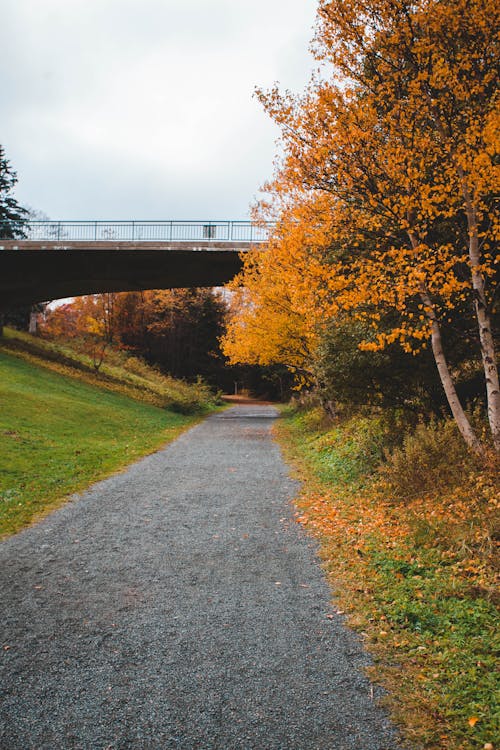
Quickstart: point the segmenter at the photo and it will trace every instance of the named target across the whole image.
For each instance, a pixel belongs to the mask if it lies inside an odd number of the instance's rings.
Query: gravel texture
[[[332,611],[330,596],[311,542],[293,519],[290,501],[297,489],[269,433],[277,411],[271,406],[237,406],[207,419],[165,449],[137,463],[126,471],[99,483],[37,525],[0,544],[1,655],[0,750],[116,749],[157,750],[393,750],[398,746],[395,734],[361,670],[369,661],[356,637]]]

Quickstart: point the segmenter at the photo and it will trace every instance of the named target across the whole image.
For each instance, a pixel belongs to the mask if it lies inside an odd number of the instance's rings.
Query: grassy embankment
[[[97,374],[85,356],[73,350],[6,329],[4,338],[0,340],[0,536],[15,532],[59,505],[69,494],[84,488],[165,444],[216,406],[216,400],[205,385],[191,385],[165,377],[136,359],[129,360],[117,353]]]
[[[495,547],[499,537],[498,518],[500,491],[496,459],[485,469],[467,457],[453,425],[420,427],[387,461],[382,460],[396,428],[379,416],[355,416],[335,425],[325,424],[317,411],[286,411],[277,429],[278,437],[304,484],[296,518],[321,539],[321,553],[338,605],[361,635],[375,659],[370,675],[389,690],[388,703],[412,748],[484,748],[492,750],[499,735],[498,673],[495,657],[498,647],[498,612],[495,599]]]

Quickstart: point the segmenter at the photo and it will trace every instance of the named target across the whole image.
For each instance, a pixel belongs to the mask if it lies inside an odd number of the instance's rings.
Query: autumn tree
[[[490,0],[454,0],[444,3],[433,0],[411,3],[406,0],[367,2],[361,6],[348,0],[334,3],[322,0],[319,11],[320,23],[316,40],[318,56],[334,65],[377,109],[377,125],[384,124],[392,144],[397,145],[396,162],[407,174],[406,229],[411,250],[416,254],[437,255],[432,233],[437,221],[451,220],[455,227],[453,248],[447,248],[445,260],[437,263],[431,278],[441,274],[448,283],[456,284],[456,267],[467,255],[468,277],[464,290],[474,305],[485,377],[489,419],[495,447],[500,450],[500,392],[491,317],[495,289],[488,288],[496,273],[495,243],[499,225],[494,196],[498,195],[499,173],[495,160],[499,152],[498,35],[500,12],[498,5]],[[445,362],[437,314],[433,307],[433,296],[423,285],[420,295],[431,330],[431,341],[442,380],[453,412],[469,445],[477,449],[477,443],[463,417]],[[442,255],[444,244],[441,240],[438,250]]]
[[[297,384],[316,383],[313,362],[319,339],[320,324],[325,315],[320,302],[325,285],[318,256],[319,239],[312,241],[314,226],[323,237],[323,223],[315,224],[318,212],[311,213],[310,206],[296,205],[282,211],[276,230],[265,250],[244,254],[244,271],[236,277],[230,286],[232,293],[230,321],[222,341],[223,349],[231,363],[244,362],[265,366],[277,363],[286,365],[296,375]]]
[[[223,359],[219,345],[219,338],[222,334],[226,303],[220,293],[211,289],[187,289],[160,290],[118,295],[116,321],[120,340],[123,345],[175,377],[195,378],[200,375],[214,384],[218,378],[218,373],[223,366]]]
[[[71,302],[46,310],[45,320],[41,327],[42,333],[47,336],[75,341],[91,359],[94,369],[98,372],[103,362],[108,348],[116,338],[115,313],[116,294],[112,293],[101,294],[78,297]]]
[[[467,315],[467,304],[474,308],[486,382],[489,421],[495,445],[500,448],[500,397],[491,316],[498,273],[494,242],[498,233],[498,219],[492,197],[499,183],[495,157],[498,150],[498,99],[494,60],[498,51],[494,20],[499,15],[492,2],[456,0],[447,3],[374,0],[361,5],[350,0],[331,2],[320,2],[315,54],[333,70],[333,76],[313,81],[303,96],[294,98],[275,89],[260,96],[269,113],[281,127],[285,156],[271,188],[274,202],[296,205],[294,221],[321,206],[314,224],[291,230],[306,235],[309,254],[319,261],[315,269],[305,263],[295,275],[317,276],[315,283],[322,292],[316,303],[322,322],[347,314],[364,325],[369,332],[361,347],[375,351],[398,342],[406,351],[418,351],[430,341],[437,368],[451,411],[467,444],[478,453],[482,449],[462,406],[445,351],[442,327],[454,316]],[[268,286],[283,283],[268,276]]]

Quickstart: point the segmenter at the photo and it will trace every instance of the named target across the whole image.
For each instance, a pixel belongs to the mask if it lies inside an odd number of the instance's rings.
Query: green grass
[[[303,491],[298,500],[299,520],[320,538],[322,556],[338,605],[348,614],[352,625],[360,631],[377,664],[369,673],[389,690],[388,702],[412,748],[459,750],[487,748],[500,733],[499,683],[496,661],[500,645],[497,608],[495,604],[495,519],[499,489],[493,473],[476,468],[470,475],[459,461],[454,472],[449,468],[459,450],[446,423],[441,429],[446,438],[439,456],[436,426],[420,427],[404,453],[396,451],[397,461],[383,466],[381,458],[390,435],[380,415],[355,417],[334,425],[323,422],[318,412],[286,410],[276,429],[283,447],[303,481]],[[425,483],[416,471],[425,463]],[[429,440],[434,446],[434,455],[428,456]],[[442,469],[443,461],[448,464],[446,474]]]
[[[13,533],[56,506],[68,495],[117,470],[141,456],[153,451],[178,435],[180,431],[196,421],[197,417],[166,410],[49,370],[24,359],[0,352],[0,535]]]
[[[325,430],[324,417],[320,410],[298,411],[286,407],[282,410],[292,428],[289,436],[299,448],[301,452],[311,466],[319,480],[329,485],[348,484],[357,487],[363,486],[370,475],[380,463],[383,453],[383,447],[387,429],[381,417],[356,416],[340,425],[329,424]]]
[[[374,610],[382,617],[388,636],[387,648],[397,644],[397,659],[409,663],[408,676],[413,678],[410,692],[417,693],[409,707],[414,710],[416,700],[429,711],[429,718],[434,719],[422,734],[429,747],[438,747],[436,734],[446,739],[441,746],[457,748],[481,748],[499,733],[499,688],[497,661],[500,646],[497,609],[485,591],[471,585],[457,559],[443,557],[441,550],[416,548],[411,543],[396,546],[392,551],[383,548],[379,540],[373,540],[370,564],[374,570]],[[474,726],[468,725],[473,716],[478,720]]]
[[[218,396],[213,394],[208,386],[202,382],[188,383],[163,374],[139,358],[129,356],[127,352],[109,348],[102,366],[96,371],[90,357],[84,350],[84,343],[79,341],[49,340],[37,337],[9,328],[4,328],[4,337],[0,339],[0,352],[9,353],[53,371],[130,397],[163,408],[187,414],[205,413],[220,403]]]

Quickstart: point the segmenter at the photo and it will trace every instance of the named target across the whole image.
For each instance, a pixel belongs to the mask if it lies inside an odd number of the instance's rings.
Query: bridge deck
[[[186,241],[130,241],[110,240],[106,241],[70,240],[0,240],[0,309],[67,297],[106,292],[135,291],[148,289],[213,286],[220,286],[231,280],[240,271],[242,264],[240,253],[253,247],[251,242],[202,240]]]
[[[22,220],[18,222],[0,221],[0,309],[67,297],[104,292],[135,291],[148,289],[223,285],[233,278],[242,266],[240,253],[266,241],[274,225],[267,223],[257,225],[250,221],[214,220],[200,220],[52,221]]]

